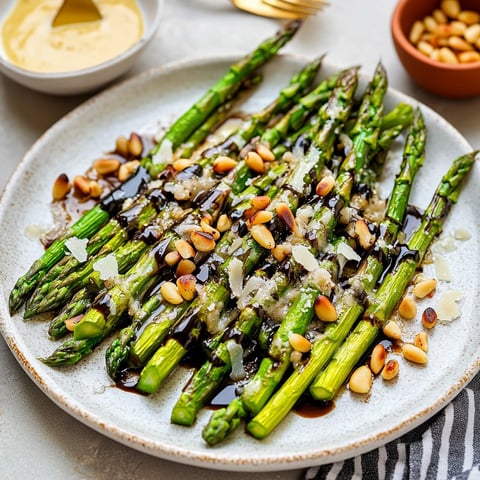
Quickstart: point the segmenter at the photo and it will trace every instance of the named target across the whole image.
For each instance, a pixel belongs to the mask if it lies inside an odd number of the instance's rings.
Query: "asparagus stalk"
[[[378,289],[372,301],[354,330],[336,352],[325,369],[319,374],[310,387],[310,392],[315,399],[322,400],[329,400],[333,398],[355,365],[373,342],[382,327],[390,316],[423,259],[426,252],[434,238],[441,233],[443,224],[452,204],[457,202],[463,180],[470,170],[475,161],[477,151],[457,158],[442,179],[435,193],[422,218],[421,224],[411,237],[407,245],[410,254],[403,257],[393,271],[389,272]]]
[[[332,154],[334,141],[342,124],[348,117],[350,110],[352,98],[357,85],[357,68],[342,72],[329,101],[321,110],[323,127],[318,136],[317,148],[293,169],[288,179],[282,187],[277,200],[287,205],[291,211],[295,211],[300,201],[311,187],[311,182]],[[170,373],[180,361],[186,351],[187,345],[182,345],[181,339],[173,337],[156,352],[141,372],[137,387],[141,392],[152,393],[158,389],[161,383]],[[203,298],[207,299],[203,303],[197,302],[194,307],[199,309],[188,316],[189,324],[195,325],[195,331],[201,330],[201,326],[215,323],[212,319],[220,314],[222,307],[230,296],[227,271],[234,257],[235,253],[221,267],[219,278],[205,284]],[[243,254],[243,272],[247,276],[267,251],[257,243],[251,235],[246,235],[239,250]],[[274,209],[276,202],[271,202]]]
[[[169,143],[174,149],[181,145],[208,117],[217,107],[227,101],[238,88],[238,84],[271,59],[284,44],[288,42],[300,27],[301,22],[295,21],[290,23],[273,37],[264,41],[252,52],[230,67],[229,71],[172,125],[163,138],[142,161],[142,165],[133,176],[101,202],[91,209],[65,231],[61,237],[52,244],[40,258],[35,261],[25,274],[18,279],[10,294],[9,301],[9,308],[12,313],[20,308],[46,272],[65,255],[66,250],[65,243],[66,239],[72,236],[80,238],[89,238],[102,227],[113,214],[117,211],[122,200],[136,195],[150,177],[156,177],[166,165],[156,161],[156,157],[164,144]]]
[[[339,299],[339,306],[346,305],[342,310],[336,323],[328,325],[323,335],[314,342],[308,362],[295,370],[261,410],[247,425],[247,430],[257,438],[264,438],[277,426],[293,407],[325,364],[348,334],[363,309],[362,305],[346,292],[346,299]],[[378,246],[363,260],[359,270],[351,282],[356,288],[361,287],[371,293],[379,278],[384,268],[386,257],[388,259],[390,246],[394,243],[406,213],[409,195],[414,178],[419,168],[423,165],[426,131],[421,112],[416,110],[412,126],[406,140],[400,170],[396,177],[393,189],[389,199],[384,220],[381,222],[379,230],[381,234],[377,242]]]

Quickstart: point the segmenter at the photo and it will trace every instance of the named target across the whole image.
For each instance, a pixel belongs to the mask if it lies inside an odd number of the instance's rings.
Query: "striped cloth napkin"
[[[459,394],[453,401],[431,419],[414,430],[378,449],[351,459],[307,470],[303,478],[305,480],[416,480],[480,480],[480,372]]]

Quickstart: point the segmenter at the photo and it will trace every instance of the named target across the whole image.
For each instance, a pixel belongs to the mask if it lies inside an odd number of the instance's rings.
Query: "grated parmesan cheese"
[[[76,237],[70,237],[65,242],[65,246],[76,259],[80,262],[86,262],[88,255],[86,247],[88,242],[88,238],[80,239]]]
[[[350,260],[359,261],[362,259],[361,258],[355,251],[351,246],[344,242],[340,242],[337,247],[337,253],[338,255],[342,255],[347,261]]]
[[[452,278],[448,262],[446,258],[442,255],[435,254],[433,258],[436,275],[437,279],[449,282]]]
[[[241,296],[243,288],[243,262],[237,258],[233,258],[230,262],[228,266],[228,277],[229,281],[230,289],[233,295],[238,298]]]
[[[230,358],[231,364],[231,371],[230,376],[231,380],[236,381],[242,380],[246,375],[246,374],[243,362],[243,350],[242,346],[233,340],[229,340],[226,345],[228,353]]]
[[[104,281],[107,280],[116,278],[118,275],[118,264],[115,256],[112,252],[104,257],[96,261],[93,265],[93,270],[98,272],[100,275],[100,279]]]
[[[172,143],[169,139],[164,139],[161,143],[158,152],[153,156],[152,160],[153,164],[169,164],[173,162],[173,152]]]
[[[317,269],[318,265],[317,261],[315,257],[307,247],[303,245],[295,245],[292,249],[292,255],[296,262],[302,265],[307,271],[311,272]]]
[[[460,316],[460,309],[458,303],[463,297],[462,292],[458,290],[450,290],[442,293],[438,301],[437,314],[439,321],[449,322],[454,320]]]

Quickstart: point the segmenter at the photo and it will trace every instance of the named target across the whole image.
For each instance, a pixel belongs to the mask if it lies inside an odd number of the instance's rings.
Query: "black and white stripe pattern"
[[[480,480],[480,374],[478,374],[449,405],[427,422],[399,439],[366,454],[344,461],[309,469],[304,476],[304,480],[434,480]]]

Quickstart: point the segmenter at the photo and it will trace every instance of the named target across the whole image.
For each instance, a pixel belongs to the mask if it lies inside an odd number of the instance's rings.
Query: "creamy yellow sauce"
[[[3,49],[9,60],[18,67],[37,72],[64,72],[82,69],[102,63],[125,51],[137,42],[143,36],[144,26],[142,14],[136,0],[95,0],[103,18],[97,21],[52,27],[52,21],[61,5],[63,0],[19,0],[3,24],[2,33]]]

